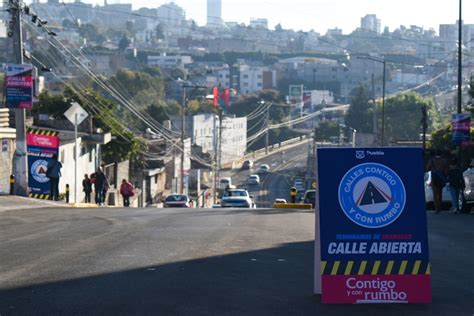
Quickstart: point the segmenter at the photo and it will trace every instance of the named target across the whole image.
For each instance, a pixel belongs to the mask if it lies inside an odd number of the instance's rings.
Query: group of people
[[[82,183],[83,189],[85,196],[84,203],[91,203],[91,195],[94,190],[95,194],[95,203],[98,205],[105,205],[107,193],[110,187],[108,180],[105,174],[99,166],[96,172],[91,174],[90,177],[86,174],[85,175]]]
[[[438,213],[442,210],[442,190],[447,184],[451,196],[452,210],[455,214],[460,212],[459,197],[461,193],[465,188],[465,184],[462,171],[456,158],[451,158],[449,154],[438,151],[432,154],[428,162],[427,170],[431,172],[431,186],[433,193],[435,212]]]
[[[85,173],[82,185],[85,196],[84,201],[86,203],[91,203],[91,195],[94,190],[95,193],[95,203],[98,205],[105,205],[106,201],[107,193],[110,187],[108,180],[105,174],[100,167],[97,171],[89,176]],[[130,197],[134,196],[134,189],[131,183],[124,178],[120,187],[120,193],[123,198],[123,205],[126,207],[130,206]]]

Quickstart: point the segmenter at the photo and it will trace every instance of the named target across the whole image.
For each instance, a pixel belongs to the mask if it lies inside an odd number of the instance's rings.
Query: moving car
[[[316,191],[314,190],[307,190],[304,195],[303,202],[306,204],[312,204],[313,209],[315,206],[315,199]]]
[[[266,164],[262,164],[258,170],[257,173],[260,174],[266,174],[270,171],[270,167]]]
[[[434,209],[434,203],[433,192],[431,186],[431,171],[425,172],[424,179],[425,201],[426,205],[426,209],[429,210]],[[443,209],[447,209],[447,208],[451,207],[451,198],[450,193],[447,186],[445,186],[442,191],[442,199]]]
[[[227,178],[229,177],[225,178],[221,178],[221,179],[219,183],[219,187],[222,191],[223,190],[230,188],[235,188],[235,187],[232,183],[232,182],[231,178]]]
[[[285,204],[287,203],[286,199],[280,198],[276,198],[274,202],[274,204]]]
[[[253,161],[251,160],[245,160],[242,164],[242,169],[244,170],[251,169],[253,166]]]
[[[190,207],[190,199],[187,195],[177,194],[174,194],[167,196],[165,200],[164,201],[164,207],[168,208],[175,207],[186,208]]]
[[[250,175],[247,181],[248,184],[251,185],[258,185],[260,182],[260,177],[257,175]]]
[[[248,191],[244,189],[229,189],[225,191],[220,203],[221,207],[233,207],[252,208],[256,208],[256,205],[252,199],[253,197],[249,195]]]

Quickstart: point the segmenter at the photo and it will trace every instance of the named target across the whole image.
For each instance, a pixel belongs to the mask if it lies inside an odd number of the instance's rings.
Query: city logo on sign
[[[359,159],[364,159],[365,157],[365,152],[363,150],[360,150],[356,151],[356,158]]]
[[[364,163],[351,168],[344,176],[341,180],[338,191],[339,203],[344,213],[351,221],[360,226],[368,228],[377,228],[384,227],[391,224],[397,220],[404,210],[406,199],[406,193],[404,184],[398,175],[391,169],[384,165],[376,163]]]
[[[34,162],[31,167],[31,174],[34,179],[38,182],[41,183],[45,183],[49,181],[49,178],[46,177],[47,165],[47,161],[40,159]]]

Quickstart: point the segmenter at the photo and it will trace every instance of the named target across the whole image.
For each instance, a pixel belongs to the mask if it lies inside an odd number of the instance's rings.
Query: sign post
[[[88,113],[77,103],[73,101],[72,105],[64,114],[69,121],[74,125],[75,141],[75,159],[74,182],[75,182],[74,189],[74,203],[77,204],[77,186],[78,181],[77,174],[77,163],[79,155],[78,150],[79,152],[78,135],[78,126],[88,117]]]
[[[317,150],[318,180],[321,184],[317,193],[316,227],[321,227],[320,235],[316,233],[315,249],[320,249],[320,261],[315,260],[315,294],[320,283],[323,303],[333,304],[382,303],[431,303],[431,286],[430,265],[428,249],[426,213],[424,195],[422,150],[417,148],[363,148],[359,149],[347,148],[323,148]]]

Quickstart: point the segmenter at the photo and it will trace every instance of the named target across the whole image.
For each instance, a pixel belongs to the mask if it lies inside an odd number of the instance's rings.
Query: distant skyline
[[[382,29],[387,25],[391,32],[401,25],[409,26],[414,25],[421,26],[427,29],[432,28],[438,33],[440,24],[452,24],[456,22],[458,17],[458,0],[399,0],[395,1],[383,0],[290,0],[222,0],[222,14],[225,22],[234,21],[241,23],[249,24],[250,18],[267,18],[271,29],[280,22],[284,29],[302,30],[307,31],[312,29],[323,34],[329,29],[340,28],[345,35],[360,26],[360,18],[368,14],[376,14],[381,21]],[[154,1],[138,0],[108,0],[108,4],[117,3],[132,3],[134,10],[144,7],[156,8],[163,4],[174,2],[185,10],[187,19],[193,19],[201,26],[206,25],[206,0],[182,0],[166,1],[158,0]],[[467,23],[474,24],[474,0],[463,0],[463,20]],[[104,1],[88,0],[82,0],[83,2],[103,5]]]

